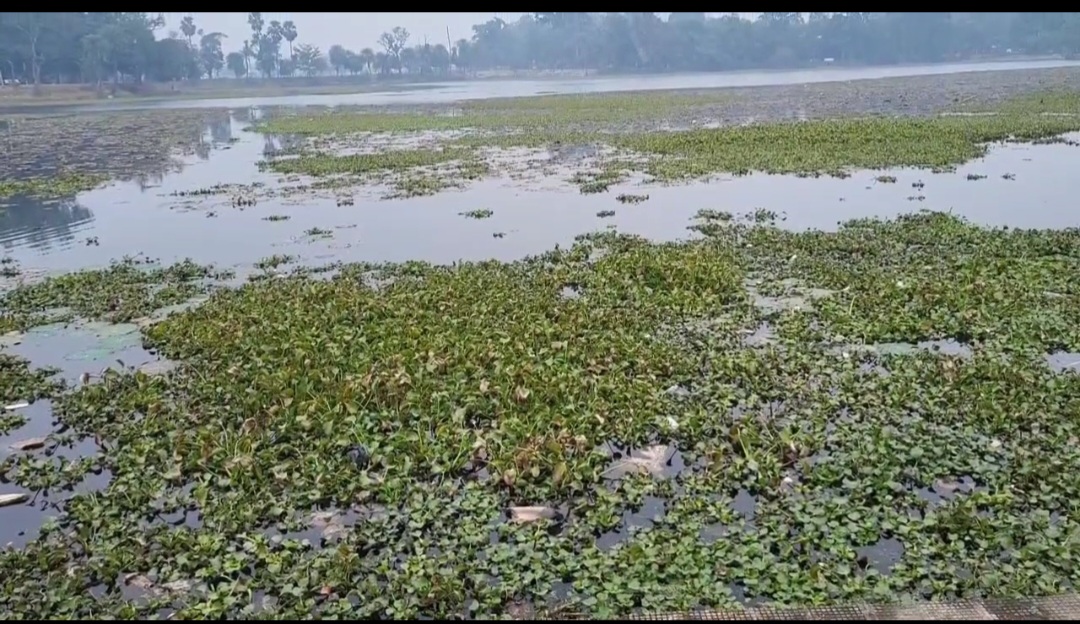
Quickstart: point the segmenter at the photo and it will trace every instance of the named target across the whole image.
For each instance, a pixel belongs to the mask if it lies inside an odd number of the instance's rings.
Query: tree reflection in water
[[[39,199],[26,197],[13,197],[5,199],[5,210],[0,211],[0,242],[6,253],[18,248],[28,248],[47,253],[55,247],[66,247],[74,241],[78,232],[86,228],[94,219],[93,213],[85,207],[80,205],[72,198],[43,201]]]
[[[213,149],[233,142],[233,120],[225,111],[216,111],[211,116],[203,112],[197,117],[186,116],[172,121],[185,127],[172,129],[167,140],[148,136],[159,130],[167,118],[149,122],[144,115],[127,117],[120,113],[111,118],[107,115],[56,117],[19,120],[4,131],[4,159],[0,160],[0,177],[43,177],[66,171],[109,173],[114,181],[131,182],[144,192],[161,184],[165,176],[181,171],[185,166],[184,157],[194,156],[207,161]],[[0,245],[8,252],[18,248],[28,248],[47,253],[55,247],[67,247],[94,219],[93,211],[78,203],[76,195],[46,199],[24,196],[0,197]],[[63,135],[62,146],[57,147],[53,139]]]

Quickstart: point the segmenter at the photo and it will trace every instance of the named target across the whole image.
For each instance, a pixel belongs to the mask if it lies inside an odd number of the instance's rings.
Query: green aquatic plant
[[[687,111],[707,104],[705,95],[640,95],[642,104],[629,104],[628,96],[596,95],[578,100],[574,98],[528,98],[465,105],[459,110],[401,112],[353,111],[273,117],[262,126],[262,131],[304,135],[308,142],[293,155],[273,159],[262,165],[281,173],[322,176],[341,186],[390,180],[394,186],[392,198],[431,194],[515,165],[505,150],[520,149],[557,151],[566,147],[589,146],[607,149],[597,158],[596,168],[575,173],[571,179],[584,194],[601,193],[638,171],[664,183],[719,175],[762,173],[847,177],[852,170],[921,167],[941,172],[984,155],[990,144],[1004,141],[1069,142],[1059,135],[1080,130],[1080,115],[1051,113],[1077,98],[1060,92],[1039,106],[1028,96],[1001,104],[994,114],[896,118],[878,116],[707,127],[692,122],[672,127],[657,123],[673,110]],[[384,134],[435,132],[432,146],[387,150]],[[684,101],[648,114],[650,97],[667,102]],[[896,176],[881,174],[879,182],[893,182]],[[631,121],[641,127],[626,131]]]
[[[208,148],[204,135],[209,124],[228,122],[228,113],[224,110],[190,109],[171,109],[147,111],[113,111],[106,113],[82,113],[74,115],[42,115],[10,119],[4,138],[4,180],[0,182],[0,197],[24,194],[48,197],[67,196],[95,188],[109,180],[127,180],[147,175],[159,175],[178,168],[177,156],[195,153]]]
[[[58,371],[54,369],[31,369],[28,362],[24,359],[5,353],[0,353],[0,400],[6,416],[11,416],[13,412],[7,411],[6,406],[23,401],[31,402],[42,399],[52,398],[65,388],[65,384],[61,381],[56,379],[52,376]]]
[[[280,266],[293,262],[297,259],[295,256],[286,254],[276,254],[259,260],[255,264],[256,268],[265,270],[270,269],[274,269]]]
[[[759,207],[744,215],[702,209],[691,241],[660,244],[607,231],[518,262],[335,264],[270,272],[295,258],[271,255],[244,286],[214,289],[204,304],[142,326],[146,347],[166,358],[169,367],[110,370],[67,391],[11,355],[0,360],[0,379],[12,401],[51,398],[59,425],[44,452],[27,447],[0,462],[0,480],[33,492],[75,489],[25,546],[0,552],[0,611],[22,618],[520,618],[573,615],[600,618],[758,602],[779,605],[1055,594],[1080,583],[1077,496],[1080,324],[1077,231],[982,228],[941,212],[847,222],[836,231],[789,232],[776,226],[784,213]],[[426,194],[496,170],[491,153],[511,147],[615,146],[615,152],[591,151],[573,181],[584,192],[601,192],[643,170],[662,180],[754,171],[846,176],[851,167],[923,166],[945,169],[983,152],[985,141],[1049,139],[1073,127],[1068,96],[1011,102],[992,115],[922,119],[858,119],[679,130],[640,127],[660,100],[636,95],[468,103],[463,116],[333,113],[268,123],[311,138],[294,156],[273,158],[262,166],[319,178],[296,186],[296,193],[376,182],[399,194]],[[209,289],[213,270],[186,262],[162,270],[128,263],[18,287],[0,300],[6,330],[79,316],[130,321]],[[442,145],[336,153],[336,145],[409,130],[465,128],[480,123],[483,131],[438,138]],[[92,437],[94,455],[72,458],[51,450]],[[22,423],[5,412],[0,431]]]
[[[828,173],[850,169],[877,169],[899,167],[947,168],[984,155],[988,144],[1003,141],[1031,141],[1080,130],[1080,118],[1011,114],[985,117],[879,118],[828,120],[620,136],[613,142],[620,147],[661,157],[651,160],[646,170],[655,177],[668,180],[719,173]]]
[[[57,522],[21,549],[0,553],[0,608],[25,617],[127,616],[218,617],[496,617],[534,613],[622,617],[635,612],[735,606],[743,597],[778,605],[1061,592],[1077,582],[1073,474],[1080,466],[1073,413],[1080,402],[1080,376],[1048,363],[1047,353],[1079,349],[1075,231],[984,229],[939,212],[845,223],[837,232],[788,232],[773,225],[782,215],[760,208],[742,217],[711,210],[699,214],[706,236],[678,243],[657,244],[608,232],[579,237],[574,245],[513,263],[338,265],[322,276],[307,272],[215,291],[204,304],[145,328],[146,344],[178,364],[167,376],[117,370],[56,399],[56,414],[73,435],[96,435],[112,479],[102,492],[74,494]],[[90,462],[48,472],[28,460],[4,464],[8,475],[25,483],[70,482],[91,468]],[[889,350],[878,341],[913,342],[954,340],[959,351]]]
[[[91,190],[107,181],[107,176],[101,174],[71,173],[48,178],[37,178],[19,179],[0,181],[0,198],[22,195],[36,197],[49,198],[71,196],[81,192]]]
[[[638,204],[648,200],[650,195],[620,194],[615,199],[621,203],[628,204]]]
[[[25,330],[35,326],[64,321],[77,317],[121,322],[132,321],[145,316],[160,308],[183,302],[208,289],[213,281],[230,275],[188,260],[165,267],[157,267],[144,260],[126,259],[112,264],[108,268],[82,271],[47,278],[39,282],[22,285],[0,296],[0,326],[4,331]]]
[[[732,96],[722,93],[669,92],[654,92],[561,95],[485,100],[464,103],[455,109],[434,112],[423,109],[407,112],[346,111],[327,111],[320,114],[304,113],[277,115],[256,126],[255,131],[271,134],[312,136],[349,134],[359,132],[376,133],[476,130],[534,130],[556,125],[606,124],[662,117],[677,111],[688,111],[728,101]]]
[[[309,154],[263,162],[260,167],[272,169],[276,172],[284,174],[328,175],[343,174],[354,174],[359,175],[378,172],[397,171],[436,165],[466,158],[472,153],[462,149],[433,150],[421,149],[414,150],[396,150],[383,153],[357,154],[341,156],[326,154]]]
[[[489,218],[495,213],[489,209],[475,209],[458,214],[471,219],[484,219]]]

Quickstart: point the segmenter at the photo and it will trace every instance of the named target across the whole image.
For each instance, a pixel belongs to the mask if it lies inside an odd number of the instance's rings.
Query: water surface
[[[700,209],[748,212],[760,207],[775,211],[787,218],[781,226],[794,229],[834,229],[840,221],[863,217],[889,217],[924,209],[950,211],[985,225],[1030,228],[1080,227],[1080,216],[1070,208],[1080,149],[1067,144],[995,146],[986,156],[943,174],[926,170],[860,171],[845,179],[768,175],[728,176],[682,185],[627,183],[613,186],[607,193],[585,195],[567,181],[568,171],[546,179],[522,181],[498,176],[431,196],[384,201],[376,188],[355,191],[353,206],[338,206],[335,198],[306,195],[260,200],[254,207],[234,208],[227,196],[177,197],[172,193],[231,183],[277,183],[279,175],[259,172],[256,163],[274,143],[255,133],[241,131],[249,119],[237,115],[227,135],[217,128],[218,147],[187,158],[181,171],[157,175],[154,179],[118,183],[56,203],[22,198],[0,216],[0,245],[26,269],[65,271],[104,265],[121,256],[142,254],[169,262],[186,258],[233,267],[247,265],[272,254],[290,254],[308,262],[425,260],[438,263],[490,259],[511,260],[571,243],[576,235],[609,227],[659,240],[675,240],[693,235],[686,228]],[[626,206],[614,200],[621,193],[649,195],[647,202]],[[474,209],[492,209],[491,219],[467,219],[460,214]],[[329,238],[313,238],[304,232],[314,227],[333,231]],[[896,177],[895,184],[876,181],[882,173]],[[270,215],[289,215],[287,221],[266,221]],[[597,212],[613,210],[611,218],[599,218]],[[986,177],[968,180],[968,173]]]
[[[658,90],[772,86],[916,76],[927,76],[979,71],[1026,70],[1079,66],[1079,61],[1047,60],[886,66],[855,68],[823,68],[796,70],[721,72],[632,76],[601,76],[592,78],[548,79],[498,79],[429,83],[427,88],[344,94],[277,96],[238,98],[151,101],[83,106],[74,109],[82,111],[224,107],[231,108],[246,108],[256,106],[325,106],[447,103],[457,101],[556,94],[571,94]]]

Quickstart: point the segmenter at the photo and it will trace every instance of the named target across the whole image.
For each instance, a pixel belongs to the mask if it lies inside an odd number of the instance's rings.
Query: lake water
[[[101,266],[124,255],[145,254],[168,262],[186,257],[240,268],[272,254],[291,254],[313,264],[337,260],[398,261],[416,259],[443,262],[492,258],[510,260],[570,243],[576,235],[614,225],[621,231],[667,241],[692,235],[686,228],[700,208],[745,212],[761,207],[787,214],[786,228],[831,228],[843,220],[867,216],[891,216],[922,209],[949,210],[981,223],[1025,227],[1076,227],[1080,219],[1069,207],[1080,150],[1067,144],[1001,146],[952,173],[935,174],[925,170],[865,171],[846,179],[765,175],[723,176],[710,181],[670,186],[632,182],[614,186],[606,193],[585,195],[563,178],[526,182],[504,178],[486,179],[461,190],[449,190],[433,196],[383,201],[378,191],[356,192],[354,206],[338,206],[334,198],[297,197],[261,200],[255,207],[235,208],[222,196],[202,198],[193,204],[170,194],[229,183],[276,182],[278,175],[259,172],[256,165],[268,145],[262,136],[242,130],[248,120],[235,115],[227,128],[212,132],[221,147],[187,159],[183,170],[140,182],[119,183],[80,195],[70,202],[48,203],[23,198],[0,214],[0,246],[24,266],[51,272]],[[619,193],[646,194],[650,199],[638,205],[623,205],[614,200]],[[303,232],[314,227],[333,230],[332,238],[313,240]],[[486,208],[495,212],[489,219],[466,219],[459,213]],[[897,177],[896,184],[875,181],[882,173]],[[596,212],[614,209],[615,216],[599,219]],[[287,221],[266,221],[269,215],[288,215]],[[987,176],[973,182],[967,173]],[[911,185],[920,180],[926,185],[918,190]],[[87,245],[92,236],[100,244]]]
[[[965,72],[1037,69],[1080,66],[1080,61],[1047,60],[1042,61],[962,63],[855,68],[826,68],[803,70],[724,72],[560,79],[458,81],[432,84],[427,88],[350,94],[314,95],[194,100],[178,100],[78,107],[80,111],[225,107],[237,109],[264,106],[326,106],[416,104],[431,104],[480,99],[522,97],[549,94],[600,93],[605,92],[771,86],[961,73]]]
[[[125,255],[145,254],[167,263],[188,257],[246,271],[259,259],[274,254],[296,255],[303,264],[321,264],[336,260],[397,261],[416,259],[445,263],[457,260],[514,259],[571,243],[576,235],[615,226],[621,231],[666,241],[693,236],[686,228],[701,208],[745,213],[761,207],[783,214],[788,228],[834,228],[839,221],[865,216],[893,216],[922,209],[949,210],[980,223],[1030,228],[1080,227],[1080,216],[1072,208],[1076,173],[1080,168],[1080,150],[1068,144],[1000,146],[954,172],[935,174],[925,170],[861,171],[846,179],[754,175],[672,186],[630,182],[612,187],[607,193],[584,195],[562,177],[526,181],[496,177],[432,196],[384,201],[376,190],[356,191],[353,206],[339,206],[333,198],[302,197],[262,199],[254,207],[234,208],[226,197],[212,196],[192,201],[171,194],[228,183],[275,182],[278,176],[259,172],[257,164],[274,142],[242,129],[249,124],[252,101],[224,102],[217,100],[201,104],[237,106],[231,117],[205,129],[206,149],[185,159],[178,171],[152,174],[137,182],[117,183],[55,203],[22,198],[0,213],[0,246],[28,272],[61,272],[100,266]],[[399,96],[432,100],[558,92],[722,86],[872,78],[915,71],[911,68],[599,79],[576,81],[511,81],[453,84]],[[88,325],[77,330],[44,329],[32,332],[10,350],[40,365],[58,366],[69,380],[120,360],[138,366],[153,358],[141,349],[135,328]],[[0,509],[0,544],[30,540],[56,500],[44,496],[31,504]],[[49,404],[43,401],[29,407],[30,425],[0,441],[0,458],[11,440],[43,435],[51,431]],[[391,94],[277,99],[300,103],[372,103]],[[620,193],[649,195],[648,201],[623,206],[614,199]],[[459,213],[480,208],[494,211],[490,219],[466,219]],[[303,233],[314,226],[332,231],[332,237],[315,240]],[[895,184],[876,181],[882,173],[897,177]],[[921,71],[946,73],[951,66],[935,66]],[[170,102],[160,106],[196,106],[198,102]],[[288,221],[267,221],[270,215],[288,215]],[[87,451],[81,446],[64,451],[75,456]],[[611,218],[599,218],[598,211],[613,210]],[[107,475],[84,486],[102,486]],[[969,72],[971,65],[952,67]],[[968,173],[986,177],[968,180]],[[987,63],[979,68],[1001,69]]]

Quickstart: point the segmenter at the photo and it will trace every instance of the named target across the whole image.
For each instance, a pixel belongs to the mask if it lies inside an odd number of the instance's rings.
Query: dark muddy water
[[[1079,61],[1048,60],[1005,62],[965,63],[856,68],[827,68],[804,70],[755,71],[559,79],[523,80],[489,80],[436,83],[427,88],[351,94],[286,96],[224,99],[180,100],[80,107],[76,110],[113,110],[216,107],[243,108],[254,106],[321,106],[443,103],[468,100],[556,94],[594,93],[647,90],[700,89],[786,85],[913,76],[927,76],[979,71],[1019,70],[1079,66]]]

